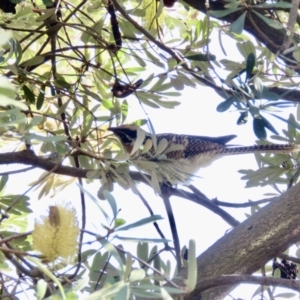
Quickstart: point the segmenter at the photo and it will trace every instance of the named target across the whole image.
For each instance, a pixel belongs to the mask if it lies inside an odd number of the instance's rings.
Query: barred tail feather
[[[272,152],[277,153],[290,153],[299,152],[300,150],[300,145],[286,144],[268,144],[266,145],[256,145],[252,146],[236,147],[229,147],[225,148],[223,153],[227,155],[234,155],[238,154],[255,153],[255,152],[262,153],[268,153]]]

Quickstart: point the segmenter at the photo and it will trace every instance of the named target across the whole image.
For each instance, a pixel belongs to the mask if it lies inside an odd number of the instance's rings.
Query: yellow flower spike
[[[32,235],[33,239],[33,248],[40,252],[48,261],[52,262],[60,257],[64,260],[69,261],[77,254],[78,245],[79,227],[75,209],[68,203],[63,204],[59,204],[49,207],[49,216],[41,216],[40,220],[36,220]]]

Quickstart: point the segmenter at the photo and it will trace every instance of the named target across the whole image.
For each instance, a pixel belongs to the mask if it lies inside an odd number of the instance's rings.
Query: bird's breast
[[[208,166],[214,161],[222,157],[223,155],[219,153],[203,153],[200,155],[194,156],[194,157],[176,160],[175,161],[174,163],[178,169],[185,173],[193,175],[194,174],[202,168],[204,168]]]

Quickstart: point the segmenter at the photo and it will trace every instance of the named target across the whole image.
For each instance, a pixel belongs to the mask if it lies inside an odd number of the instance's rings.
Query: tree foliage
[[[241,224],[223,208],[229,205],[238,209],[241,205],[209,199],[192,185],[189,190],[158,183],[155,172],[150,176],[133,169],[118,140],[107,130],[109,126],[129,123],[141,126],[147,124],[149,130],[155,137],[155,125],[147,116],[148,107],[166,110],[179,109],[186,87],[201,89],[205,86],[211,88],[221,99],[216,108],[217,113],[226,113],[229,109],[238,111],[237,125],[252,124],[254,133],[261,143],[266,143],[268,138],[290,143],[300,144],[299,129],[299,34],[299,0],[287,1],[204,1],[186,0],[179,3],[168,0],[160,1],[76,0],[72,1],[30,0],[2,0],[0,4],[0,69],[2,74],[0,78],[0,165],[20,164],[18,170],[1,172],[0,191],[1,225],[0,230],[1,296],[16,300],[25,288],[31,296],[34,292],[37,299],[94,299],[169,298],[184,294],[185,298],[222,299],[239,283],[246,282],[287,287],[299,291],[299,284],[293,280],[251,275],[276,256],[299,263],[299,259],[284,256],[283,251],[300,240],[299,217],[298,154],[256,155],[259,170],[240,170],[249,187],[271,185],[280,196],[242,205],[251,207],[251,215]],[[195,245],[192,239],[187,249],[181,249],[171,205],[169,200],[172,195],[193,201],[214,212],[235,228],[196,259]],[[49,212],[36,227],[45,232],[45,240],[55,251],[44,251],[42,243],[36,248],[40,235],[31,227],[33,199],[29,198],[28,191],[35,188],[36,198],[59,192],[76,180],[81,198],[81,209],[75,221],[74,209],[67,206],[49,205]],[[124,188],[124,195],[131,191],[140,197],[150,213],[129,224],[118,216],[118,202],[112,194],[116,184]],[[173,245],[162,233],[157,222],[162,218],[154,213],[137,186],[136,181],[148,185],[163,199],[172,231]],[[158,234],[156,239],[137,239],[136,255],[114,241],[135,240],[130,234],[131,229],[153,222]],[[88,215],[85,207],[88,200],[95,203],[103,220],[104,235],[85,230]],[[31,186],[30,190],[8,194],[4,189],[14,175],[21,172]],[[64,238],[70,229],[75,237],[79,231],[75,258],[61,245],[74,243]],[[182,280],[174,280],[170,261],[162,258],[161,254],[166,252],[176,257],[176,276]],[[33,183],[26,175],[33,167],[44,171]],[[99,185],[98,195],[93,195],[87,190],[86,183],[95,182]],[[273,121],[277,117],[287,129],[280,135]],[[142,107],[145,118],[137,118],[132,111],[134,106]],[[90,235],[98,246],[97,250],[83,244]],[[289,108],[294,110],[287,119],[279,113]],[[110,209],[108,213],[100,200],[106,200]],[[127,238],[117,235],[129,231]],[[239,60],[233,53],[239,52]],[[282,193],[283,184],[287,191]]]

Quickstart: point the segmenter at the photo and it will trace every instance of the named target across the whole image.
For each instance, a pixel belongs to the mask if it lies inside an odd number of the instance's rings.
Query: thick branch
[[[195,290],[189,295],[197,298],[201,295],[201,300],[210,299],[218,300],[223,298],[235,287],[234,285],[217,288],[213,288],[201,293],[202,289],[201,281],[205,279],[216,277],[222,274],[251,274],[262,267],[267,261],[281,254],[286,249],[296,242],[300,241],[300,185],[298,184],[279,197],[274,198],[272,202],[259,210],[257,213],[236,227],[197,258],[198,272],[198,283]],[[180,274],[186,278],[186,269]]]
[[[299,292],[300,288],[300,282],[295,280],[290,280],[279,278],[264,277],[260,276],[242,275],[227,275],[223,276],[219,276],[214,278],[209,279],[205,279],[199,282],[199,286],[201,286],[200,290],[204,291],[210,288],[218,286],[230,285],[244,283],[264,285],[269,286],[267,285],[278,286],[288,288]]]

